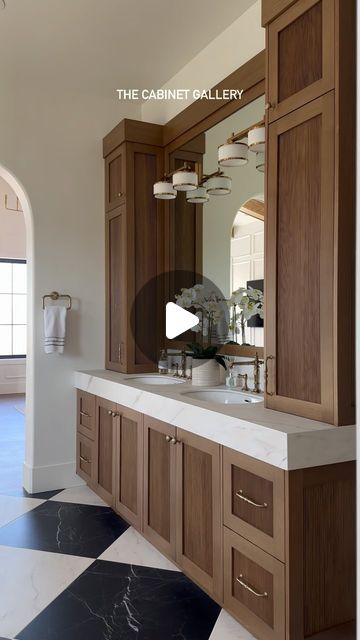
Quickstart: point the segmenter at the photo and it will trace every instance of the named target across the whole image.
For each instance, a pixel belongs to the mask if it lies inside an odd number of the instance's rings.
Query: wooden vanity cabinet
[[[105,211],[107,212],[117,207],[125,200],[126,178],[126,153],[125,144],[121,144],[120,146],[115,148],[112,152],[107,155],[105,159]]]
[[[266,407],[330,423],[336,419],[334,407],[334,371],[336,366],[334,348],[334,283],[333,279],[334,259],[334,139],[334,95],[329,93],[274,122],[268,128],[268,177],[266,231],[266,354],[274,357],[268,361],[268,373]]]
[[[148,416],[144,416],[144,516],[143,531],[145,536],[162,552],[167,556],[175,560],[176,551],[175,546],[176,520],[176,495],[175,491],[176,481],[176,428],[173,426]]]
[[[269,23],[267,37],[268,84],[267,100],[269,123],[313,100],[334,88],[335,64],[334,54],[335,18],[335,0],[299,0]]]
[[[153,184],[160,179],[163,172],[162,128],[157,125],[125,120],[116,127],[104,140],[105,173],[106,281],[106,368],[122,372],[150,372],[156,369],[160,339],[159,334],[164,312],[163,298],[164,294],[162,281],[157,278],[162,271],[163,212],[161,202],[153,197]]]
[[[221,448],[218,444],[178,428],[176,435],[176,554],[176,561],[186,574],[192,578],[210,594],[221,601],[223,597],[222,532],[221,519],[221,506],[222,502],[221,487]]]
[[[264,403],[270,408],[337,425],[353,424],[355,420],[355,310],[355,58],[355,3],[350,0],[307,0],[267,2],[263,0],[263,16],[267,22],[266,67],[267,104],[271,106],[266,113],[266,160],[265,344],[268,375]]]
[[[140,531],[142,527],[143,487],[143,415],[128,408],[117,405],[117,411],[119,415],[116,419],[115,426],[116,431],[115,440],[115,490],[114,501],[115,509],[131,524]]]
[[[94,486],[94,490],[110,505],[114,505],[115,473],[115,464],[116,426],[119,420],[119,415],[116,404],[107,400],[96,397],[96,419],[95,442]]]

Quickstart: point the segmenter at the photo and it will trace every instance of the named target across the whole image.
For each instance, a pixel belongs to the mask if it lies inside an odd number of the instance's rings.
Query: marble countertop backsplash
[[[355,425],[339,427],[264,408],[263,402],[251,404],[231,405],[210,404],[184,396],[184,391],[195,389],[188,380],[180,384],[152,386],[141,384],[136,379],[136,374],[123,374],[105,370],[75,371],[74,378],[74,387],[125,406],[193,433],[285,470],[291,470],[348,461],[355,459],[355,442],[356,430]]]

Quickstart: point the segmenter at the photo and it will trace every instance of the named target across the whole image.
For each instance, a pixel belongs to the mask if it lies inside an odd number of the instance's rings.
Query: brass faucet
[[[261,393],[260,378],[260,365],[265,363],[264,362],[264,361],[259,359],[258,354],[256,351],[254,362],[253,360],[254,368],[254,385],[253,392],[256,393]]]

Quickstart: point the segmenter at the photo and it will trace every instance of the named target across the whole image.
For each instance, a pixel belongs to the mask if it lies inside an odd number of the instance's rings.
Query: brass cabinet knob
[[[108,410],[108,415],[111,416],[113,412],[111,411],[113,410]]]
[[[267,111],[274,108],[275,105],[273,103],[267,102],[265,105],[265,110]]]
[[[171,439],[172,439],[171,436],[167,435],[166,434],[165,438],[168,443],[170,443]]]
[[[112,415],[113,419],[114,418],[119,416],[120,414],[118,412],[114,412],[113,410]]]

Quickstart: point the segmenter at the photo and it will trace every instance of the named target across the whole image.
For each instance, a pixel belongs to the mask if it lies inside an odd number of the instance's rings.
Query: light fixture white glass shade
[[[265,125],[259,125],[249,130],[248,135],[248,145],[250,150],[254,152],[264,152],[265,148]]]
[[[187,202],[197,204],[202,204],[208,202],[209,198],[209,196],[206,191],[206,187],[205,186],[201,186],[196,189],[188,192],[187,191],[186,198]]]
[[[198,185],[198,174],[194,171],[181,170],[173,174],[173,186],[176,191],[190,191],[196,189]]]
[[[257,152],[256,155],[256,169],[261,172],[264,173],[265,169],[265,157],[264,153],[260,152]]]
[[[248,147],[246,143],[242,142],[234,142],[230,143],[226,143],[218,147],[218,164],[222,166],[239,166],[247,163],[248,159]]]
[[[163,199],[167,200],[176,198],[177,194],[173,187],[171,182],[165,181],[159,181],[153,185],[153,193],[156,199]]]
[[[206,190],[208,194],[213,195],[225,195],[231,193],[231,186],[232,182],[230,177],[226,176],[213,176],[208,179],[206,185]]]

